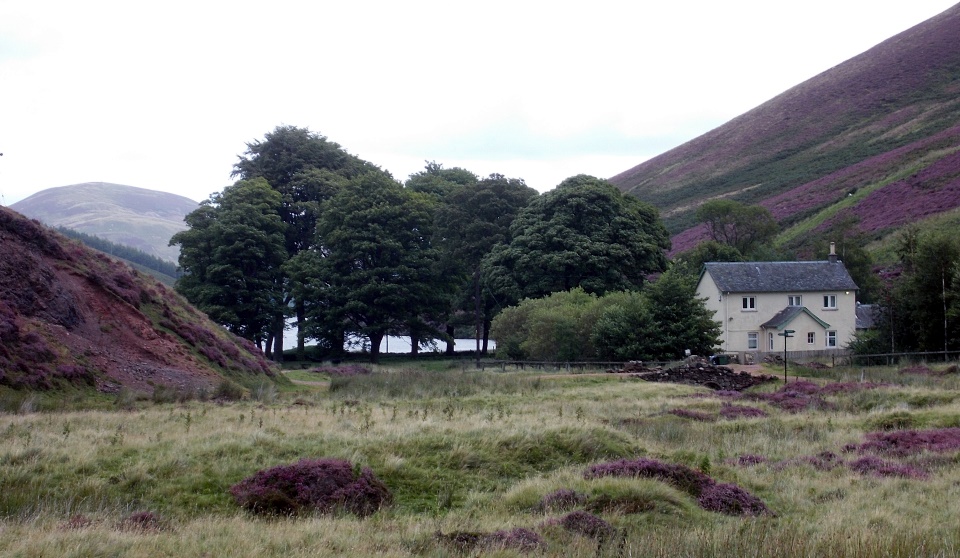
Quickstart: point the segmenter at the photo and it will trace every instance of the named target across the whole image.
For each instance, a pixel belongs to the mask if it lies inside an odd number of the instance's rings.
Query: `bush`
[[[214,393],[214,398],[235,401],[245,399],[248,393],[246,389],[238,384],[228,379],[223,379]]]
[[[240,506],[254,513],[266,515],[291,515],[306,512],[330,513],[344,511],[363,517],[371,515],[381,508],[392,503],[392,494],[369,468],[357,469],[349,461],[336,459],[303,459],[294,464],[278,466],[260,471],[230,488],[230,492]]]
[[[682,465],[664,463],[651,459],[641,458],[636,460],[620,460],[591,466],[584,472],[584,478],[589,479],[599,478],[605,476],[650,478],[668,483],[678,489],[694,496],[699,496],[703,489],[715,482],[708,475]]]
[[[613,535],[615,531],[612,525],[603,519],[595,515],[585,511],[574,511],[559,519],[559,524],[567,530],[581,535],[597,539],[606,539]]]
[[[770,511],[760,499],[735,484],[717,483],[706,487],[697,499],[698,505],[705,510],[722,513],[728,515],[736,515],[741,516],[745,515],[756,516],[770,514]]]

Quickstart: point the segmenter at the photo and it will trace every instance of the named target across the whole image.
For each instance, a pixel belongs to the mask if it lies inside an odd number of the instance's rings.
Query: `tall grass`
[[[700,388],[642,382],[613,375],[560,377],[532,374],[426,371],[409,368],[380,368],[328,392],[309,386],[302,394],[272,393],[245,401],[161,403],[141,399],[128,410],[16,411],[0,415],[0,555],[249,556],[458,556],[439,533],[487,533],[523,527],[539,533],[547,541],[542,556],[949,556],[960,552],[960,532],[954,526],[960,507],[960,454],[917,455],[904,462],[928,470],[926,479],[872,476],[844,466],[821,467],[813,457],[831,451],[845,464],[857,457],[843,449],[860,443],[869,431],[950,426],[960,414],[960,394],[952,376],[925,375],[922,382],[893,370],[869,369],[890,386],[824,393],[828,406],[789,413],[764,400],[736,402],[764,409],[768,418],[719,418],[725,397]],[[394,505],[365,520],[339,515],[266,520],[240,512],[227,489],[260,469],[308,458],[338,457],[372,469],[394,494]],[[652,479],[583,478],[589,464],[646,457],[700,470],[720,482],[739,485],[764,501],[775,517],[741,518],[706,512],[687,494]],[[542,499],[563,489],[584,495],[583,505],[612,525],[621,538],[601,542],[566,530],[556,521],[565,511],[542,508]],[[133,529],[123,520],[142,511],[159,517],[158,528]],[[818,384],[860,375],[854,369],[828,371]],[[676,408],[719,417],[714,421],[690,420]],[[486,549],[491,555],[516,556],[521,550]],[[755,465],[741,465],[740,456],[755,456]]]

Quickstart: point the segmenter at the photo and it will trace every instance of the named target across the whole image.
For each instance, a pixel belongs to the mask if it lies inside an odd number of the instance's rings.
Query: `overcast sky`
[[[742,0],[539,2],[489,0],[467,3],[451,1],[210,1],[0,0],[0,200],[6,206],[43,189],[76,183],[102,181],[173,192],[198,201],[232,183],[229,172],[246,145],[282,124],[310,128],[403,180],[430,161],[463,167],[483,176],[495,172],[522,179],[541,192],[548,190],[567,177],[581,172],[607,178],[716,127],[797,84],[952,6],[953,0],[812,0],[801,4]]]

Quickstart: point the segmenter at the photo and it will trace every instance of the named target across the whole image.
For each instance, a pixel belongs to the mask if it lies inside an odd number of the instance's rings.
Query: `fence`
[[[623,368],[626,362],[620,361],[589,361],[571,362],[549,361],[519,361],[495,360],[493,361],[480,361],[478,364],[481,369],[492,368],[498,368],[502,371],[506,371],[507,367],[512,367],[516,370],[552,370],[570,372],[582,372],[588,369],[618,370]],[[664,366],[668,364],[667,362],[650,362],[644,361],[644,365],[651,367]]]
[[[912,352],[888,353],[861,355],[850,354],[846,355],[842,361],[838,358],[836,364],[844,365],[857,366],[898,365],[902,363],[921,362],[948,362],[952,360],[960,360],[960,351],[932,351],[928,352]]]

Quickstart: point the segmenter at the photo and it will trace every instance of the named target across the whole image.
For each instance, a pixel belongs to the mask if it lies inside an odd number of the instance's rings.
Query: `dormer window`
[[[801,295],[789,295],[788,298],[788,306],[794,307],[795,306],[802,306]]]

